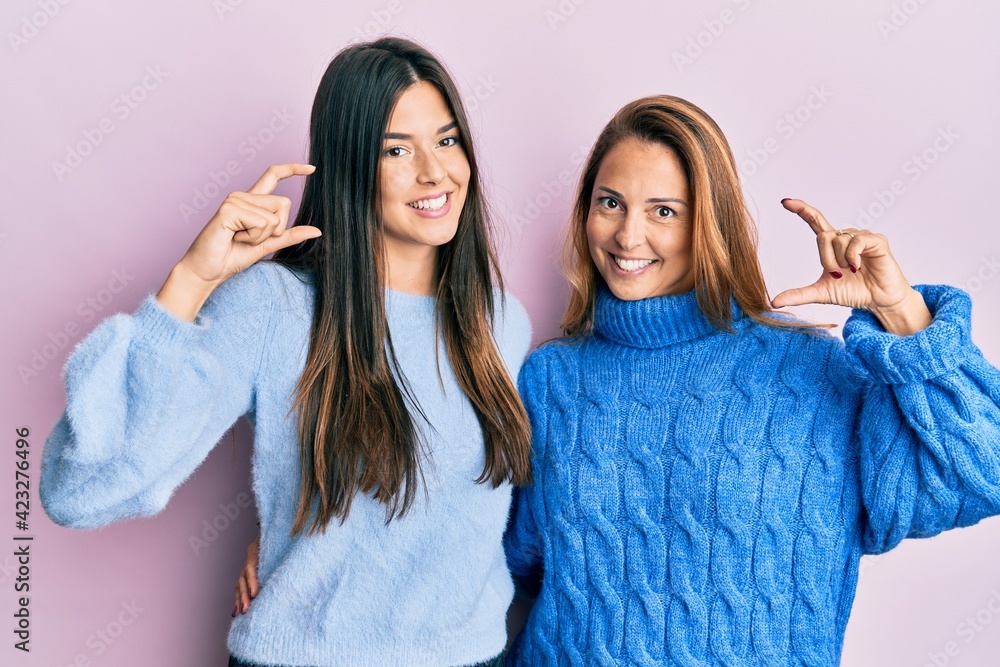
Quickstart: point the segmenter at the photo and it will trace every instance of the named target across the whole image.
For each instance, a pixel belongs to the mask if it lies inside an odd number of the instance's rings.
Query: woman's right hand
[[[232,616],[234,619],[237,613],[245,613],[249,608],[251,599],[259,593],[259,585],[256,574],[259,554],[259,536],[247,547],[247,559],[243,570],[238,578],[235,588],[235,603]]]
[[[302,225],[287,228],[291,202],[288,198],[271,194],[279,181],[294,175],[311,175],[316,169],[311,165],[290,163],[270,166],[248,191],[230,193],[215,214],[197,236],[183,257],[173,269],[156,297],[165,308],[181,319],[193,321],[203,304],[218,285],[271,253],[321,235],[321,231],[314,226]]]
[[[321,235],[320,229],[305,224],[287,229],[291,202],[288,198],[271,194],[279,181],[294,175],[311,175],[316,169],[312,165],[292,163],[270,166],[247,192],[231,192],[216,213],[201,231],[181,260],[192,273],[206,282],[218,284],[273,252]]]

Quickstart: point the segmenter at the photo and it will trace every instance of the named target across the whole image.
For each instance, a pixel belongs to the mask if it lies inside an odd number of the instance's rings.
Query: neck
[[[390,238],[386,238],[385,243],[386,256],[385,271],[385,285],[391,289],[402,292],[423,295],[434,295],[437,290],[437,247],[424,246],[416,247],[401,244]]]
[[[627,347],[654,349],[687,342],[700,338],[722,333],[701,313],[694,290],[682,294],[658,296],[630,301],[618,299],[603,282],[598,285],[595,302],[594,329],[602,337]],[[746,326],[750,319],[746,318],[735,302],[731,299],[732,328],[739,329]]]

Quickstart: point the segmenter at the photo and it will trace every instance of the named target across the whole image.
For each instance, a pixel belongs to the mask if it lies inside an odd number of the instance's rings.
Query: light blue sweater
[[[460,665],[479,662],[500,653],[506,642],[505,615],[514,591],[501,544],[512,492],[506,483],[497,489],[473,482],[484,466],[484,444],[475,413],[453,375],[440,337],[435,341],[434,298],[386,290],[386,306],[394,347],[403,371],[434,429],[415,421],[430,451],[422,463],[424,481],[410,512],[386,525],[384,506],[359,493],[343,526],[331,521],[325,534],[289,538],[300,489],[296,415],[285,418],[307,356],[314,288],[277,263],[259,262],[224,282],[210,297],[193,323],[174,317],[150,294],[134,314],[111,315],[75,348],[64,369],[68,406],[44,446],[40,485],[41,502],[49,516],[60,525],[89,529],[125,518],[153,515],[164,508],[175,489],[187,479],[240,416],[246,414],[254,425],[253,486],[261,521],[259,572],[261,589],[247,613],[232,621],[227,646],[236,657],[260,663],[327,666]],[[523,307],[508,293],[505,308],[498,308],[495,337],[511,378],[516,376],[530,343],[530,325]],[[442,388],[435,360],[435,342],[441,359]]]
[[[766,665],[828,667],[839,664],[844,634],[855,593],[861,554],[885,552],[907,537],[926,537],[1000,513],[1000,372],[985,360],[970,338],[970,299],[963,291],[943,286],[918,286],[935,318],[929,328],[905,338],[885,332],[870,313],[855,310],[844,329],[844,340],[772,328],[754,322],[734,307],[734,333],[716,331],[699,310],[693,293],[625,302],[602,289],[597,297],[594,335],[569,343],[551,343],[534,352],[520,373],[520,387],[534,430],[534,486],[516,490],[506,544],[511,571],[540,591],[525,628],[508,657],[508,665],[533,667],[597,665],[739,667]]]

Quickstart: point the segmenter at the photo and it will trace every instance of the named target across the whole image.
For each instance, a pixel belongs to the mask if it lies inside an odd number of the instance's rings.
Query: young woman
[[[858,229],[834,229],[819,211],[796,199],[783,200],[784,208],[801,216],[816,235],[823,272],[816,284],[780,293],[769,303],[733,155],[720,129],[700,108],[676,97],[657,96],[630,103],[603,129],[584,169],[567,242],[571,299],[562,324],[567,338],[535,350],[521,371],[518,385],[533,427],[533,486],[516,491],[505,545],[512,573],[537,600],[507,659],[509,665],[837,665],[856,586],[861,555],[888,551],[906,537],[926,537],[1000,513],[1000,371],[987,363],[970,338],[970,298],[960,290],[944,286],[909,286],[882,236]],[[772,309],[814,302],[854,307],[841,341]]]
[[[315,97],[310,130],[310,165],[275,165],[247,192],[232,192],[154,296],[150,295],[134,314],[110,316],[76,348],[66,365],[67,409],[44,446],[40,497],[47,512],[58,524],[87,528],[157,512],[242,414],[254,422],[253,485],[260,516],[260,578],[265,584],[252,610],[234,621],[228,639],[232,665],[497,665],[506,640],[505,615],[514,592],[501,543],[510,501],[510,483],[525,483],[530,476],[528,423],[512,381],[530,345],[530,326],[522,306],[502,291],[466,115],[453,80],[432,54],[405,40],[385,39],[344,49],[329,65]],[[309,175],[295,225],[286,230],[290,201],[271,194],[279,179]]]

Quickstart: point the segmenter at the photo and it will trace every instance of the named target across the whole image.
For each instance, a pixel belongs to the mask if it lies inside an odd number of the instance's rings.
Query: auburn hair
[[[742,192],[736,162],[727,140],[716,122],[696,105],[675,96],[657,95],[636,100],[621,108],[600,133],[585,163],[563,250],[563,269],[570,286],[570,298],[560,325],[566,336],[584,335],[592,331],[596,293],[599,276],[591,257],[586,229],[596,177],[607,153],[623,140],[632,139],[663,146],[674,152],[683,168],[688,182],[692,223],[692,268],[698,307],[714,326],[724,331],[732,331],[731,299],[753,320],[766,325],[800,330],[815,329],[818,325],[793,321],[772,309],[758,259],[756,229]]]
[[[503,285],[494,248],[468,120],[453,78],[433,55],[415,43],[400,38],[386,38],[347,47],[332,60],[320,82],[310,117],[310,164],[316,165],[316,175],[307,180],[295,224],[320,227],[322,236],[276,252],[273,260],[297,272],[310,274],[316,287],[307,362],[297,384],[293,409],[299,412],[299,449],[301,456],[301,491],[292,533],[324,531],[333,516],[345,521],[356,493],[369,493],[387,508],[386,522],[408,511],[414,500],[420,474],[421,445],[414,419],[426,419],[402,372],[394,352],[385,307],[383,224],[379,212],[379,167],[384,135],[394,106],[404,91],[421,81],[434,85],[450,106],[472,172],[455,237],[439,249],[436,269],[436,335],[442,336],[453,373],[476,413],[485,444],[485,464],[476,482],[527,484],[530,480],[530,432],[527,416],[492,336],[495,310],[494,285],[502,297]]]

